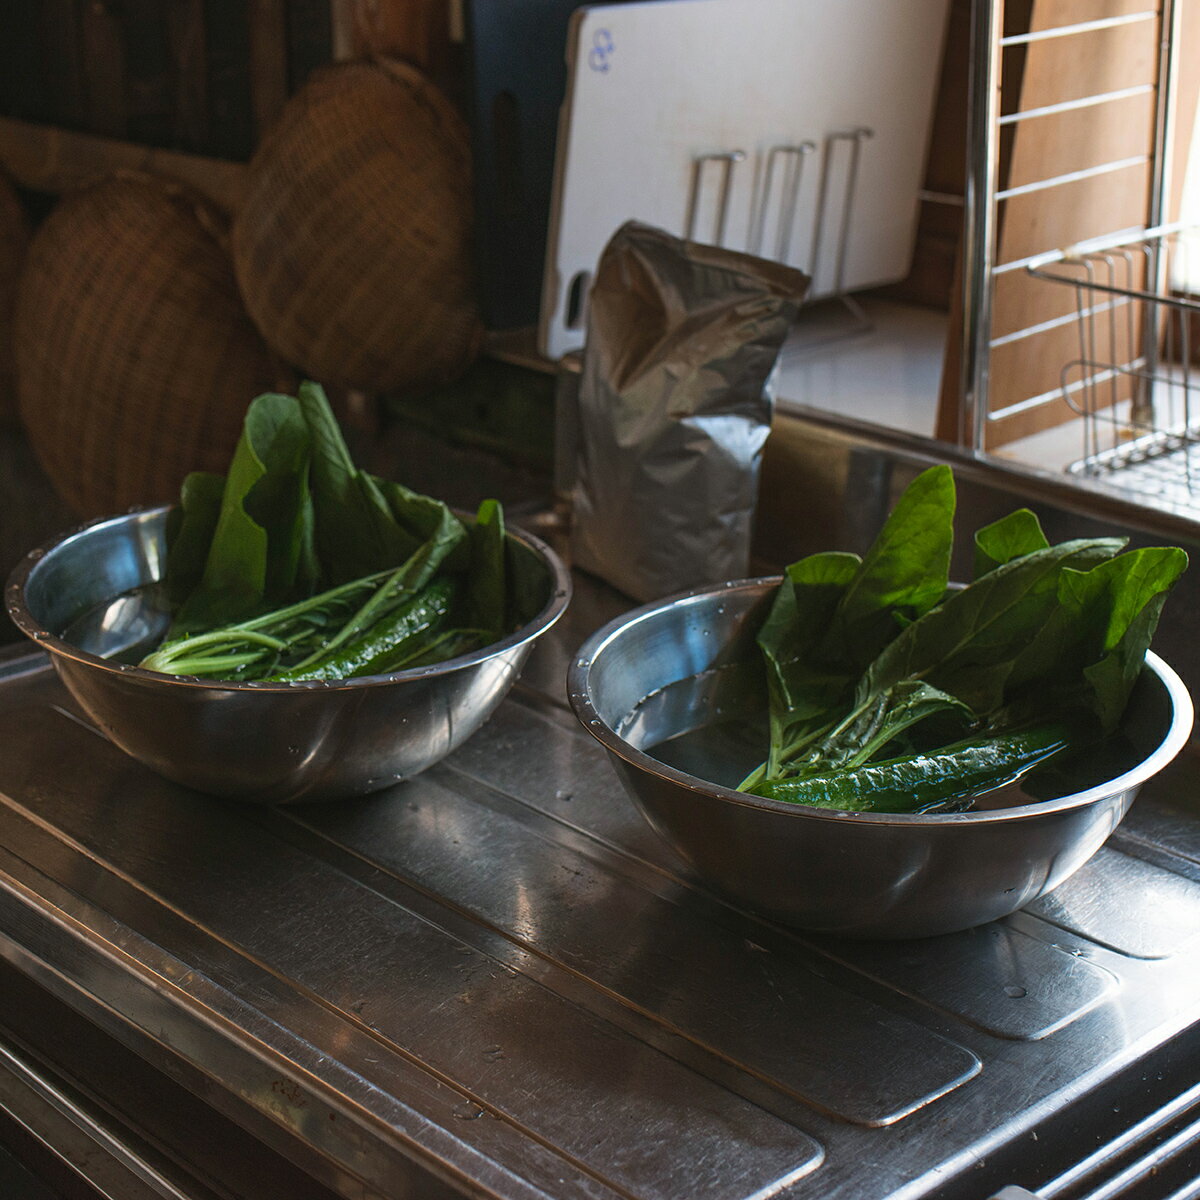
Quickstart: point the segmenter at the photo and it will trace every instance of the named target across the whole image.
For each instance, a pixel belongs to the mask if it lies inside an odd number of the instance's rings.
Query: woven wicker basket
[[[473,278],[469,139],[465,124],[443,95],[414,68],[397,62],[374,61],[337,64],[317,71],[291,100],[249,164],[246,195],[233,224],[233,257],[245,305],[267,341],[282,357],[327,384],[378,393],[446,382],[463,372],[476,357],[481,334]]]
[[[8,425],[19,422],[13,352],[13,313],[16,300],[19,276],[30,236],[27,217],[17,193],[5,177],[0,174],[0,423]]]
[[[224,238],[228,223],[208,203],[178,183],[123,172],[66,196],[37,230],[30,245],[19,288],[14,337],[21,414],[33,447],[57,491],[83,517],[103,515],[134,505],[174,500],[184,475],[193,469],[224,470],[237,440],[247,405],[256,394],[290,384],[243,310]]]

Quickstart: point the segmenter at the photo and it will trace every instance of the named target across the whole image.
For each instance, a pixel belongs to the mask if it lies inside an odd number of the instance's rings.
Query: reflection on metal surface
[[[554,825],[481,788],[441,787],[442,771],[407,788],[410,803],[344,813],[311,810],[294,816],[316,833],[393,876],[451,900],[557,966],[581,975],[666,1029],[805,1102],[862,1125],[890,1124],[968,1079],[980,1069],[975,1055],[828,982],[795,956],[768,954],[739,934],[716,929],[681,906],[555,839]],[[458,835],[451,840],[426,836],[420,813],[436,810]],[[789,999],[803,995],[808,1018],[800,1025],[791,1018]],[[889,1068],[870,1090],[855,1083],[884,1061]],[[510,864],[504,873],[478,869],[488,860]],[[625,931],[621,942],[613,943],[613,929]]]
[[[1048,896],[1030,906],[1029,910],[1049,921],[1124,954],[1147,959],[1163,958],[1183,952],[1200,934],[1200,884],[1106,847],[1072,879]],[[1128,897],[1137,895],[1139,903],[1131,908]]]
[[[185,1077],[271,1146],[282,1130],[309,1147],[314,1172],[340,1195],[440,1195],[425,1184],[487,1200],[675,1200],[687,1197],[887,1200],[992,1195],[1004,1185],[1062,1177],[1084,1134],[1093,1146],[1193,1084],[1200,1061],[1200,939],[1193,937],[1200,873],[1200,772],[1194,759],[1147,785],[1081,895],[1060,889],[1043,909],[950,937],[883,945],[801,935],[738,912],[706,890],[633,809],[602,753],[565,708],[562,679],[584,637],[623,607],[617,594],[584,579],[561,628],[537,646],[518,689],[475,736],[424,777],[336,809],[274,810],[206,799],[159,779],[64,714],[77,710],[40,655],[0,662],[0,952],[12,967],[165,1070]],[[851,543],[923,461],[829,422],[805,427],[811,469],[789,470],[787,499],[801,507],[778,537]],[[1059,484],[961,463],[959,505],[972,528],[1028,499],[1055,540],[1120,523],[1139,537],[1200,546],[1194,525],[1138,514]],[[1164,657],[1197,681],[1193,591],[1161,628]],[[828,485],[848,480],[851,451],[859,464],[852,496]]]
[[[640,810],[671,846],[732,903],[798,928],[854,937],[916,937],[955,933],[1008,915],[1058,885],[1091,857],[1122,819],[1141,785],[1174,761],[1193,731],[1193,705],[1176,673],[1150,652],[1119,728],[1126,755],[1090,753],[1055,798],[1005,807],[976,806],[962,813],[847,813],[753,796],[737,790],[737,784],[762,758],[762,740],[726,736],[730,727],[766,728],[761,651],[754,639],[776,590],[777,576],[701,588],[635,609],[591,634],[568,672],[568,697],[581,724],[603,746]],[[728,760],[712,761],[719,750],[728,750]]]
[[[180,1189],[161,1169],[163,1163],[153,1163],[131,1151],[122,1135],[105,1124],[93,1111],[25,1056],[0,1042],[0,1110],[43,1145],[53,1148],[53,1153],[102,1197],[120,1197],[124,1200],[200,1200],[196,1191]]]
[[[1117,978],[1110,972],[1015,928],[1009,921],[999,921],[963,933],[909,943],[872,943],[860,946],[822,944],[827,951],[857,969],[935,1007],[941,1008],[999,1037],[1031,1041],[1047,1037],[1111,998]]]

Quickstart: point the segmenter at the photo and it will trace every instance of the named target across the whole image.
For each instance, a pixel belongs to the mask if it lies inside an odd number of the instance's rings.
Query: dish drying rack
[[[1075,289],[1079,355],[1062,367],[1061,397],[1082,420],[1082,457],[1067,466],[1068,473],[1102,481],[1162,504],[1200,510],[1200,226],[1161,226],[1130,236],[1081,245],[1029,265],[1029,274]]]

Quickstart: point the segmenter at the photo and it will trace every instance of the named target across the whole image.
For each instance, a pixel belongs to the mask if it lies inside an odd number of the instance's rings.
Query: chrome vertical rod
[[[985,443],[989,373],[992,272],[994,267],[1000,82],[1000,33],[1003,26],[1004,0],[972,0],[968,101],[967,164],[964,211],[962,271],[963,326],[962,331],[958,443],[981,453]]]

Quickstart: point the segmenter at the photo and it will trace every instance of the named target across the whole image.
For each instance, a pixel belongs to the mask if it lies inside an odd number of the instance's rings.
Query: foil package
[[[600,259],[590,296],[576,417],[571,548],[573,562],[640,601],[747,575],[762,450],[769,431],[774,406],[769,382],[810,280],[795,268],[733,251],[686,241],[639,222],[627,222],[612,236]]]

